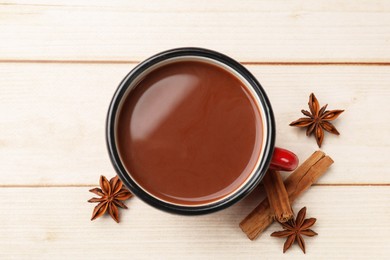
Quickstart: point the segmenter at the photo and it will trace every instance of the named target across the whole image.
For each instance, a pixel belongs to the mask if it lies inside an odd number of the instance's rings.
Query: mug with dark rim
[[[244,67],[238,62],[223,54],[210,50],[199,48],[178,48],[159,53],[142,62],[137,66],[123,79],[115,93],[109,107],[106,124],[106,138],[109,155],[113,165],[122,182],[129,188],[131,192],[147,203],[157,208],[168,212],[186,215],[196,215],[214,212],[229,207],[243,198],[251,192],[260,182],[264,176],[268,168],[287,171],[294,170],[298,164],[298,159],[292,152],[279,148],[275,147],[275,122],[274,117],[270,103],[263,88],[253,75]],[[221,199],[204,204],[198,205],[188,205],[172,203],[153,195],[138,184],[128,171],[122,162],[117,142],[117,124],[118,117],[123,101],[141,79],[148,75],[151,71],[164,65],[179,60],[190,61],[195,60],[205,62],[221,68],[236,76],[251,92],[256,99],[257,105],[261,111],[261,115],[263,122],[263,138],[261,150],[256,166],[242,185],[234,191]]]

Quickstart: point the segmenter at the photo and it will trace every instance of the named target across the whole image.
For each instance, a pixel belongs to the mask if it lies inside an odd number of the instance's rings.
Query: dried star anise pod
[[[284,230],[282,231],[273,232],[270,236],[283,238],[288,237],[284,245],[283,252],[284,253],[290,248],[292,244],[296,241],[305,254],[305,243],[302,235],[311,237],[319,234],[308,228],[314,225],[317,219],[313,218],[305,219],[306,213],[306,206],[299,211],[296,220],[292,219],[287,222],[283,223],[278,222],[281,224]]]
[[[320,148],[324,137],[324,130],[335,135],[339,135],[339,133],[335,127],[329,122],[334,120],[345,110],[334,110],[326,111],[327,104],[320,109],[320,106],[318,101],[313,93],[311,93],[308,104],[310,109],[310,112],[306,110],[300,110],[307,117],[301,118],[291,123],[290,122],[290,126],[303,127],[308,127],[305,135],[310,136],[314,132],[315,137],[318,145]]]
[[[93,198],[87,201],[93,203],[100,202],[94,209],[91,220],[93,220],[103,215],[107,211],[112,218],[119,224],[119,216],[118,207],[127,209],[127,206],[122,202],[128,199],[133,196],[122,184],[121,180],[116,176],[108,181],[106,177],[100,175],[100,179],[99,183],[101,188],[94,188],[89,191],[95,194],[101,196],[101,198]]]

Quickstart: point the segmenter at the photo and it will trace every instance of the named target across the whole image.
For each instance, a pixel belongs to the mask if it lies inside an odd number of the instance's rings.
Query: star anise
[[[305,219],[306,213],[306,206],[299,211],[296,220],[292,219],[287,222],[283,223],[278,222],[282,225],[284,230],[282,231],[273,232],[270,236],[283,238],[286,237],[288,238],[284,244],[283,253],[287,251],[296,240],[301,249],[305,254],[305,243],[302,235],[311,237],[319,234],[308,228],[314,225],[317,219],[313,218]]]
[[[93,203],[100,202],[94,209],[91,220],[93,220],[103,215],[107,211],[112,218],[119,224],[119,216],[118,207],[127,209],[127,206],[122,202],[128,199],[133,196],[122,184],[121,180],[116,176],[108,181],[106,177],[100,175],[100,181],[99,181],[101,189],[97,188],[92,189],[89,191],[95,194],[101,196],[101,198],[93,198],[87,201]]]
[[[324,130],[335,135],[339,135],[339,133],[335,127],[329,122],[334,120],[345,110],[334,110],[326,111],[327,104],[320,109],[320,104],[313,93],[310,96],[308,106],[309,104],[310,112],[306,110],[300,110],[307,117],[301,118],[291,123],[290,122],[290,126],[303,127],[308,127],[305,135],[310,136],[314,132],[315,137],[318,145],[320,148],[324,137]]]

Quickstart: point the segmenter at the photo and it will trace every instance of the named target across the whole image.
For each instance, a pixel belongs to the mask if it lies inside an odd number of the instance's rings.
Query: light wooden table
[[[138,62],[162,50],[182,46],[196,46],[210,48],[227,54],[243,63],[259,80],[265,88],[272,102],[277,120],[277,144],[295,151],[303,161],[317,148],[314,139],[305,137],[304,131],[289,127],[288,123],[300,116],[300,109],[305,108],[310,93],[315,92],[321,104],[329,103],[329,109],[346,109],[335,124],[341,133],[340,137],[326,135],[322,149],[336,161],[330,171],[293,205],[295,210],[307,205],[308,215],[319,219],[313,229],[320,235],[307,240],[307,258],[390,258],[390,174],[389,170],[390,138],[390,1],[258,1],[176,0],[158,1],[16,0],[0,0],[0,259],[173,259],[202,258],[225,259],[302,258],[303,254],[297,246],[282,255],[283,240],[268,236],[280,227],[274,223],[257,241],[249,241],[238,227],[238,223],[265,195],[259,190],[235,206],[215,214],[197,217],[184,217],[167,214],[151,208],[138,199],[128,201],[129,210],[121,212],[121,223],[117,224],[107,217],[90,222],[93,205],[86,202],[93,195],[87,190],[97,185],[100,173],[112,177],[115,173],[108,158],[104,137],[104,123],[109,102],[119,82]]]

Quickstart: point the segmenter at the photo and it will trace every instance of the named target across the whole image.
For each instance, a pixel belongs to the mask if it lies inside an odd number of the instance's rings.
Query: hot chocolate
[[[191,206],[206,204],[222,199],[238,189],[255,169],[261,150],[263,139],[263,124],[259,108],[251,93],[241,80],[224,68],[202,61],[176,61],[164,65],[150,72],[131,90],[123,101],[116,122],[116,142],[122,162],[133,179],[148,193],[170,203]]]

